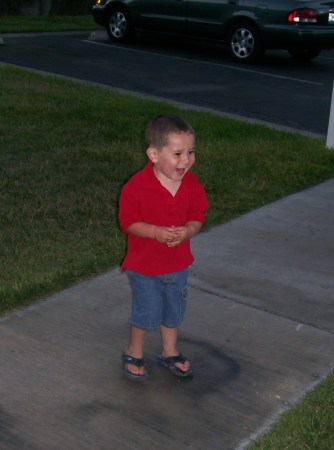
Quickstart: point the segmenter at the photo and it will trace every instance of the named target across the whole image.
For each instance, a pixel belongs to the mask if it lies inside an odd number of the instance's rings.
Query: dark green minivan
[[[309,60],[314,58],[324,49],[334,49],[334,0],[324,0],[320,1],[308,0],[301,1],[297,0],[98,0],[93,7],[93,15],[96,23],[106,28],[110,38],[115,41],[124,42],[130,39],[136,31],[146,31],[222,41],[227,47],[230,54],[236,61],[248,63],[256,61],[266,49],[287,49],[293,57],[300,60]]]

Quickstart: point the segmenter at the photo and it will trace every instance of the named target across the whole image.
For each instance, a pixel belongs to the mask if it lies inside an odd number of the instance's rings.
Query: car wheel
[[[289,50],[290,55],[296,60],[302,62],[309,61],[315,58],[320,54],[321,50],[322,49],[316,48],[294,48]]]
[[[110,12],[107,27],[107,31],[110,39],[114,41],[121,42],[126,42],[132,37],[133,33],[133,28],[129,14],[124,8],[119,7],[113,8]]]
[[[250,23],[245,22],[241,22],[234,25],[231,29],[228,36],[228,49],[230,54],[235,61],[242,63],[249,63],[254,62],[259,59],[263,52],[263,48],[259,32],[255,26]]]

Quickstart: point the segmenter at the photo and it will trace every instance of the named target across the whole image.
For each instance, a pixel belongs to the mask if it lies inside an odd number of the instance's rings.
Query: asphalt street
[[[315,61],[302,65],[296,64],[289,56],[287,52],[268,52],[261,64],[250,66],[236,64],[230,60],[220,45],[187,40],[180,42],[167,38],[153,38],[140,35],[133,44],[117,45],[109,41],[104,30],[91,33],[53,33],[18,35],[5,35],[4,45],[0,46],[0,61],[53,74],[101,84],[108,87],[173,102],[183,106],[201,108],[253,121],[260,121],[276,126],[286,127],[323,136],[327,134],[333,83],[334,55],[332,51],[324,51]]]

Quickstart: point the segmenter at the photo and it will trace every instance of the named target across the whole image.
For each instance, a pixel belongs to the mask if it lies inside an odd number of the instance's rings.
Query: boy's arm
[[[185,226],[179,227],[167,227],[159,226],[148,224],[144,222],[137,222],[133,224],[128,227],[127,232],[135,235],[140,237],[147,238],[155,239],[161,243],[166,243],[168,246],[173,247],[178,245],[182,242],[193,237],[193,236],[199,232],[202,226],[202,223],[198,221],[189,221]]]
[[[130,225],[127,230],[128,233],[133,234],[140,237],[147,238],[156,239],[156,230],[157,226],[145,223],[146,222],[137,222]]]
[[[188,235],[187,239],[189,239],[196,235],[200,230],[201,229],[203,224],[199,221],[190,221],[186,223],[185,228],[187,229],[187,233]]]
[[[135,235],[139,237],[155,239],[161,243],[166,243],[174,237],[175,227],[166,227],[149,224],[142,222],[136,222],[128,227],[127,232],[131,234]]]

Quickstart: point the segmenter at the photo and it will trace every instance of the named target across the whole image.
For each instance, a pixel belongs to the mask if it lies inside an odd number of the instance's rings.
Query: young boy
[[[195,136],[192,127],[181,118],[171,115],[157,117],[149,122],[146,131],[147,153],[149,161],[145,168],[131,178],[121,191],[119,218],[121,229],[128,237],[128,250],[121,269],[127,271],[132,291],[132,312],[129,319],[130,335],[128,346],[122,357],[124,373],[127,378],[144,380],[148,377],[143,358],[143,348],[145,336],[149,331],[160,329],[162,341],[162,353],[158,360],[161,365],[169,369],[175,376],[190,377],[194,374],[187,358],[177,351],[177,342],[178,328],[183,321],[187,298],[187,283],[188,269],[194,259],[190,250],[190,239],[201,229],[208,206],[204,189],[190,170],[195,161]]]

